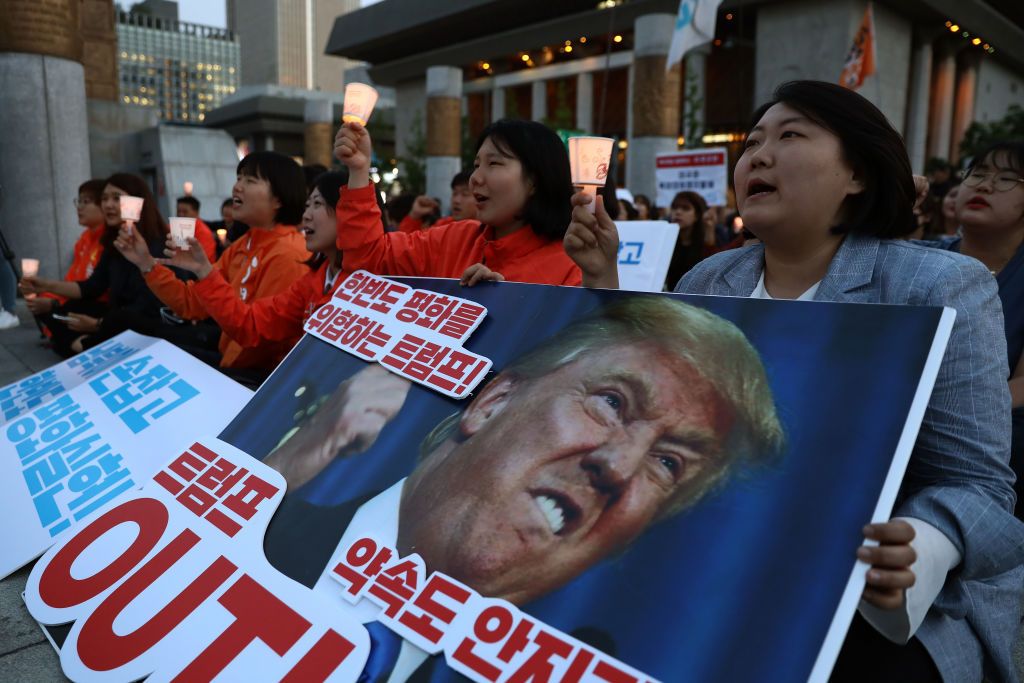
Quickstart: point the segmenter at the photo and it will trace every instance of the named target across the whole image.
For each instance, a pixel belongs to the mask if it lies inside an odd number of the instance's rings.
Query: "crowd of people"
[[[441,216],[437,198],[402,196],[384,205],[369,176],[374,142],[359,122],[341,125],[333,148],[342,170],[306,169],[274,151],[252,153],[239,163],[231,199],[221,205],[222,221],[198,225],[187,249],[176,248],[144,180],[124,173],[82,183],[76,203],[83,232],[64,280],[22,277],[20,287],[55,352],[67,357],[128,329],[166,339],[243,382],[257,386],[302,335],[304,322],[350,272],[361,269],[382,275],[457,278],[466,286],[501,280],[549,285],[618,288],[616,220],[668,219],[680,227],[665,287],[674,292],[757,298],[950,306],[958,313],[891,521],[867,526],[857,557],[871,565],[859,612],[838,661],[833,680],[916,681],[1014,679],[1011,650],[1021,623],[1020,599],[1024,583],[1024,524],[1013,514],[1024,457],[1024,141],[1005,141],[972,158],[959,181],[948,165],[928,168],[930,183],[914,177],[902,138],[874,105],[852,91],[823,82],[799,81],[782,85],[754,114],[734,175],[735,209],[708,206],[700,193],[680,192],[662,209],[642,194],[619,199],[611,182],[595,200],[574,191],[565,145],[551,129],[531,121],[501,120],[488,125],[477,141],[474,168],[452,178],[449,216]],[[118,198],[126,194],[144,198],[142,217],[133,226],[122,223]],[[177,200],[177,215],[198,218],[200,204],[188,195]],[[2,306],[13,312],[9,293]]]

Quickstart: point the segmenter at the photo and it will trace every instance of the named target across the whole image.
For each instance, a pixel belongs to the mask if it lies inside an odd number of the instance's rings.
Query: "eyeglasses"
[[[966,173],[963,177],[963,184],[968,187],[977,187],[990,178],[992,179],[992,186],[995,191],[1003,192],[1013,190],[1018,183],[1024,182],[1024,178],[1019,177],[1016,173],[1004,171],[984,171],[980,169],[974,169]]]
[[[84,206],[91,205],[95,205],[96,203],[93,199],[88,199],[75,198],[73,200],[73,204],[76,208],[80,208]]]

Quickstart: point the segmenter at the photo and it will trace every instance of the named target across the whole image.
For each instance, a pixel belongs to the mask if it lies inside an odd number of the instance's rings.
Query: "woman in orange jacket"
[[[314,254],[310,262],[311,270],[282,292],[247,303],[238,294],[225,277],[223,272],[210,263],[199,241],[190,239],[190,250],[176,257],[177,265],[194,273],[199,279],[191,289],[209,314],[233,342],[245,348],[253,348],[269,342],[283,342],[296,339],[302,335],[305,321],[318,307],[330,299],[335,288],[347,275],[341,268],[341,254],[337,249],[335,207],[338,201],[341,186],[347,181],[347,173],[330,172],[319,175],[307,200],[300,227],[307,249]]]
[[[235,218],[251,226],[249,232],[225,251],[213,266],[245,303],[282,293],[309,272],[304,239],[295,226],[301,218],[305,196],[305,180],[301,168],[290,158],[274,152],[255,152],[246,157],[238,164],[236,181],[232,194]],[[210,316],[203,299],[196,291],[196,283],[179,281],[167,266],[189,269],[196,264],[190,253],[174,249],[164,251],[170,258],[156,259],[128,231],[122,230],[115,245],[120,252],[140,269],[150,290],[179,317],[192,320],[204,319]],[[277,365],[301,334],[278,342],[246,348],[224,332],[217,347],[220,353],[219,366],[224,369],[257,371],[266,374]]]
[[[335,139],[335,154],[350,170],[349,184],[342,191],[336,214],[339,226],[337,247],[344,253],[344,269],[351,271],[363,269],[377,274],[459,278],[469,286],[485,279],[556,285],[580,285],[582,273],[566,254],[561,243],[571,215],[570,199],[573,193],[567,153],[558,135],[541,124],[529,121],[501,120],[489,125],[480,136],[470,187],[478,207],[477,220],[455,221],[416,233],[384,232],[369,175],[372,151],[369,133],[358,123],[344,123]]]

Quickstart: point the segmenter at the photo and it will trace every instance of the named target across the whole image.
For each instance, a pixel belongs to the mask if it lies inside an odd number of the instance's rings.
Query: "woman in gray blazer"
[[[1013,476],[1009,468],[1010,408],[1002,314],[995,279],[977,260],[900,241],[915,228],[912,211],[916,190],[903,140],[876,107],[858,94],[827,82],[797,81],[779,86],[772,101],[758,109],[734,174],[736,197],[745,224],[762,243],[714,255],[683,276],[674,291],[681,293],[826,301],[949,306],[957,311],[956,320],[890,522],[865,526],[865,535],[879,545],[857,549],[857,557],[871,565],[859,610],[833,673],[834,681],[1017,681],[1010,653],[1020,627],[1024,553],[1024,525],[1013,516]],[[579,194],[564,246],[583,271],[585,287],[617,287],[616,260],[618,237],[599,202],[595,215],[587,213]]]

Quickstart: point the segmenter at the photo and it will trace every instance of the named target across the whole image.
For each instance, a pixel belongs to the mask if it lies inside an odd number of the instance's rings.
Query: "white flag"
[[[682,60],[686,53],[694,48],[712,41],[714,37],[718,7],[723,0],[681,0],[675,23],[673,37],[666,64],[666,70],[670,69],[675,64]]]

